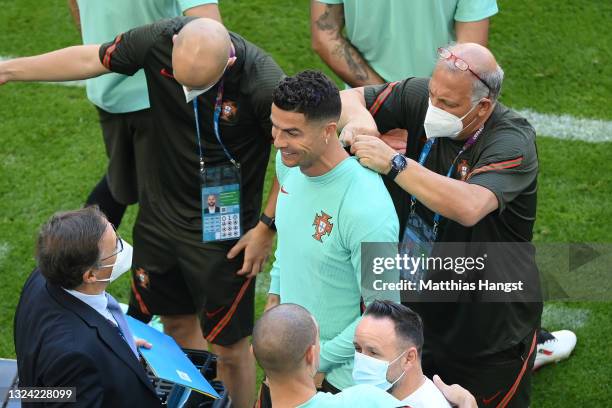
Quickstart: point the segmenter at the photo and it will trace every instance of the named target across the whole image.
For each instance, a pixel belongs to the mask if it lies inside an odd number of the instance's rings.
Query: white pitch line
[[[608,142],[612,142],[612,121],[592,119],[580,118],[565,114],[560,115],[539,113],[528,109],[523,110],[517,110],[517,112],[528,120],[536,130],[536,133],[540,136],[548,136],[559,139],[572,140],[578,140],[595,143]]]
[[[520,115],[525,117],[534,127],[539,136],[545,136],[565,140],[579,140],[593,143],[612,142],[612,121],[592,119],[579,118],[564,114],[559,115],[538,113],[529,109],[517,110]],[[85,81],[67,81],[65,82],[54,82],[53,84],[64,86],[77,87],[85,87]],[[12,58],[7,56],[0,56],[0,61]]]
[[[578,308],[571,308],[564,306],[561,304],[545,304],[542,315],[542,326],[551,330],[564,329],[576,330],[584,326],[590,318],[590,310]]]
[[[11,248],[9,244],[6,242],[0,242],[0,265],[2,265],[4,261],[7,257],[9,254]]]

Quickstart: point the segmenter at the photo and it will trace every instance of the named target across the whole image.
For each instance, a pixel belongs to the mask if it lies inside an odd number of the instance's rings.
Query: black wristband
[[[259,220],[264,224],[270,228],[271,230],[276,231],[275,218],[273,217],[269,217],[264,213],[262,213]]]

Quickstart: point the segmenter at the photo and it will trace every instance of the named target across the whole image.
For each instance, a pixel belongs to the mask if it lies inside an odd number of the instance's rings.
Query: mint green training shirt
[[[344,4],[344,12],[347,38],[359,51],[372,68],[387,81],[397,81],[410,77],[430,77],[437,59],[437,48],[443,46],[456,39],[455,32],[455,21],[470,22],[482,20],[496,14],[498,10],[496,0],[321,0],[317,0],[322,3],[333,4]]]
[[[385,391],[374,386],[362,384],[350,387],[337,394],[319,392],[304,404],[297,406],[297,408],[396,408],[400,406],[401,402]]]
[[[135,27],[149,24],[161,19],[179,16],[186,10],[204,4],[217,3],[217,0],[77,0],[81,23],[83,44],[101,44],[113,40],[117,35]],[[124,113],[137,111],[149,108],[149,99],[144,71],[140,70],[133,77],[113,73],[87,80],[86,85],[88,99],[99,108],[111,113]]]
[[[320,371],[325,372],[327,381],[337,388],[344,389],[352,385],[352,366],[354,355],[353,337],[355,328],[360,319],[361,277],[361,242],[396,242],[399,228],[398,220],[392,200],[379,175],[361,166],[354,157],[347,158],[326,174],[316,177],[307,177],[298,167],[290,168],[284,166],[278,151],[276,158],[276,172],[281,187],[276,208],[276,222],[278,233],[276,259],[271,272],[270,293],[278,294],[282,303],[293,303],[301,305],[313,314],[319,325],[321,342]],[[366,304],[372,300],[373,294],[363,294]]]

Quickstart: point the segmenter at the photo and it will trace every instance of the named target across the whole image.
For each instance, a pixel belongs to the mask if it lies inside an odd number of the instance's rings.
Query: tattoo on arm
[[[369,79],[368,67],[364,60],[355,48],[342,36],[341,29],[344,25],[344,16],[337,13],[338,8],[331,5],[326,5],[325,12],[319,16],[315,23],[318,29],[322,31],[336,31],[333,40],[336,43],[332,52],[333,55],[345,61],[349,69],[359,81],[365,81]],[[337,14],[334,17],[333,13]]]

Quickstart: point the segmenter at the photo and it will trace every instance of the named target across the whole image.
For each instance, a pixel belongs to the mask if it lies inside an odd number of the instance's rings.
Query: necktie
[[[111,295],[107,293],[106,296],[108,300],[107,308],[117,323],[121,335],[137,358],[139,357],[137,349],[134,341],[133,336],[125,319],[124,315],[118,303]]]

